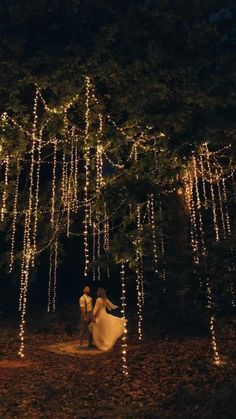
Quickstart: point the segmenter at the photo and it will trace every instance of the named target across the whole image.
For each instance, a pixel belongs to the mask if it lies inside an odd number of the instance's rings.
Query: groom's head
[[[90,287],[89,286],[85,286],[83,289],[84,294],[89,295],[90,295]]]

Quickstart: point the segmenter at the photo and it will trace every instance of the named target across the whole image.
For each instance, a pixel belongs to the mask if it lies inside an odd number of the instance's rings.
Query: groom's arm
[[[81,297],[79,301],[81,313],[85,320],[86,320],[85,304],[84,299]]]

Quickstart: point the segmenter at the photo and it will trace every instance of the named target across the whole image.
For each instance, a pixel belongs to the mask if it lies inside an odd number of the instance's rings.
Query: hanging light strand
[[[96,255],[96,224],[97,223],[93,222],[93,251],[93,267],[92,271],[93,277],[93,281],[96,281],[96,271],[95,267]]]
[[[208,208],[207,194],[206,191],[206,183],[205,176],[204,165],[202,153],[200,152],[199,158],[200,174],[201,179],[202,183],[203,194],[204,198],[204,204],[205,208]]]
[[[161,196],[159,193],[159,205],[160,223],[160,234],[161,246],[161,250],[163,262],[162,272],[161,274],[163,286],[163,292],[165,295],[166,291],[166,252],[164,235],[163,230],[163,214],[162,205]]]
[[[205,143],[206,157],[208,173],[209,173],[209,177],[211,196],[212,204],[213,222],[215,234],[215,238],[217,242],[218,242],[220,238],[219,235],[219,228],[218,224],[217,215],[216,205],[214,188],[213,181],[213,175],[211,166],[210,161],[210,154],[207,143]]]
[[[155,217],[155,213],[154,198],[153,194],[151,194],[149,200],[150,198],[150,214],[152,233],[153,252],[154,265],[154,269],[156,274],[158,273],[158,255],[156,239],[156,232]]]
[[[137,208],[137,237],[135,241],[136,265],[136,280],[137,302],[137,307],[138,325],[137,323],[138,331],[138,338],[141,342],[142,338],[142,320],[143,322],[142,313],[142,288],[141,281],[142,283],[141,262],[141,253],[140,249],[141,245],[141,224],[140,226],[141,221],[140,206],[138,203]]]
[[[17,215],[17,208],[18,202],[19,188],[20,168],[20,162],[18,158],[16,167],[17,175],[16,180],[14,197],[13,210],[12,232],[11,239],[11,245],[10,258],[9,273],[11,273],[13,269],[14,260],[15,244],[16,227]]]
[[[121,263],[120,277],[121,275],[121,304],[122,310],[121,308],[122,317],[124,317],[125,319],[126,313],[126,286],[125,269],[125,265],[123,261]],[[122,373],[126,376],[128,375],[127,358],[127,326],[125,322],[124,324],[124,331],[122,339],[122,346],[121,344],[122,350]]]
[[[47,312],[50,312],[52,307],[51,301],[52,299],[52,291],[53,273],[53,244],[51,244],[50,248],[49,265],[49,269],[48,286],[48,297]]]
[[[9,157],[7,154],[5,161],[5,169],[4,182],[4,186],[2,199],[1,216],[1,221],[3,222],[4,220],[7,209],[6,209],[7,191],[8,187],[9,169],[10,160],[9,162]]]
[[[23,253],[21,273],[21,280],[22,278],[20,301],[21,310],[20,325],[20,333],[19,331],[20,343],[19,351],[18,353],[20,357],[24,357],[24,340],[25,322],[27,303],[27,298],[29,277],[30,263],[34,257],[34,252],[31,246],[31,228],[33,208],[33,196],[34,174],[34,166],[36,141],[36,137],[38,117],[37,113],[39,92],[37,87],[34,101],[33,112],[32,138],[31,155],[31,159],[29,179],[29,187],[28,208],[25,219]]]
[[[209,309],[210,317],[210,321],[209,325],[210,329],[211,341],[215,365],[220,363],[220,357],[218,351],[216,339],[216,325],[215,316],[213,310],[213,305],[212,286],[210,278],[207,271],[207,254],[205,242],[205,234],[204,230],[202,217],[201,212],[201,204],[199,191],[198,186],[198,181],[197,170],[196,159],[194,155],[193,157],[194,176],[195,180],[196,201],[196,205],[198,212],[199,229],[200,233],[202,248],[202,254],[204,262],[204,266],[206,275],[206,286],[207,308]]]
[[[35,196],[33,213],[34,217],[33,238],[33,250],[32,265],[34,265],[35,258],[36,254],[36,249],[37,233],[38,225],[39,205],[39,194],[40,180],[41,160],[41,155],[42,135],[42,129],[40,129],[39,134],[39,140],[37,144],[37,152],[38,156],[37,160],[36,179],[36,185]]]
[[[53,159],[52,178],[52,188],[51,207],[51,220],[50,218],[52,228],[54,228],[55,220],[55,212],[56,194],[56,176],[57,158],[57,145],[56,140],[54,144],[53,155]]]
[[[89,188],[90,163],[90,147],[89,142],[90,134],[89,136],[90,124],[90,107],[91,89],[91,85],[90,78],[86,76],[86,97],[85,104],[86,108],[85,117],[85,134],[84,149],[85,171],[84,199],[85,203],[85,207],[84,230],[84,249],[85,261],[84,274],[86,277],[88,273],[89,259],[89,245],[88,241],[89,227],[89,204],[88,200]]]
[[[53,275],[53,299],[52,304],[53,312],[55,312],[56,308],[56,295],[57,279],[57,275],[58,257],[58,242],[57,237],[54,244],[54,258]]]

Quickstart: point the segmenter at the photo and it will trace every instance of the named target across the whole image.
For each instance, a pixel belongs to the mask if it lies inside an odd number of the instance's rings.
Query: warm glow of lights
[[[142,259],[142,255],[140,250],[141,244],[141,222],[140,205],[137,205],[137,237],[135,241],[136,264],[136,285],[137,297],[137,301],[138,329],[138,339],[142,341],[142,320],[143,322],[142,313],[142,308],[144,296],[143,298],[142,294],[142,287],[143,289],[142,283],[141,285],[143,279],[142,272],[142,264],[141,266]]]
[[[52,179],[52,188],[51,207],[51,222],[52,228],[54,228],[55,220],[55,209],[56,191],[56,175],[57,157],[57,143],[55,139],[53,154],[53,160]]]
[[[90,109],[91,89],[91,85],[90,78],[86,76],[86,99],[85,103],[86,107],[85,118],[85,132],[84,149],[85,171],[84,199],[85,205],[84,233],[84,251],[85,259],[84,276],[87,276],[88,272],[89,258],[89,249],[88,238],[89,230],[88,232],[89,224],[89,204],[88,200],[89,186],[90,164],[90,148],[89,141],[90,119]]]
[[[15,242],[16,229],[17,213],[17,208],[19,189],[20,167],[20,163],[18,158],[17,161],[17,169],[16,167],[17,174],[15,188],[14,200],[13,209],[13,215],[12,228],[11,245],[10,258],[9,273],[11,273],[13,269],[14,258]]]
[[[151,194],[149,199],[150,205],[150,215],[152,232],[152,236],[153,252],[154,263],[155,269],[155,273],[158,273],[158,255],[157,251],[156,234],[155,215],[154,199],[153,194]]]
[[[4,182],[4,186],[2,199],[1,216],[1,221],[3,221],[5,216],[6,210],[7,191],[8,185],[9,167],[10,162],[9,160],[9,156],[7,154],[5,161],[5,169]]]
[[[121,275],[121,305],[122,307],[121,312],[123,317],[125,318],[126,312],[126,288],[125,269],[125,265],[123,261],[121,263],[120,277]],[[124,333],[122,339],[122,349],[121,354],[122,352],[122,373],[126,376],[128,375],[127,358],[127,326],[125,321],[124,326]]]
[[[165,247],[165,243],[163,231],[163,217],[162,204],[161,197],[159,194],[159,205],[160,223],[161,223],[160,230],[161,246],[161,250],[163,261],[163,265],[161,277],[162,277],[163,285],[163,289],[164,295],[166,292],[166,262]]]
[[[219,229],[217,217],[216,205],[214,188],[213,181],[213,175],[211,166],[210,161],[210,155],[207,143],[205,143],[206,157],[208,171],[209,175],[210,187],[212,204],[213,220],[215,235],[216,241],[218,242],[220,238],[219,235]]]

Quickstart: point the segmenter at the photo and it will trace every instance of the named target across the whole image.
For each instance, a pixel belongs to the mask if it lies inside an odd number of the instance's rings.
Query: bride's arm
[[[98,299],[97,298],[93,312],[93,317],[95,318],[98,314],[101,307],[101,301]]]
[[[108,299],[106,299],[107,305],[107,307],[110,311],[118,308],[119,307],[115,305]]]

